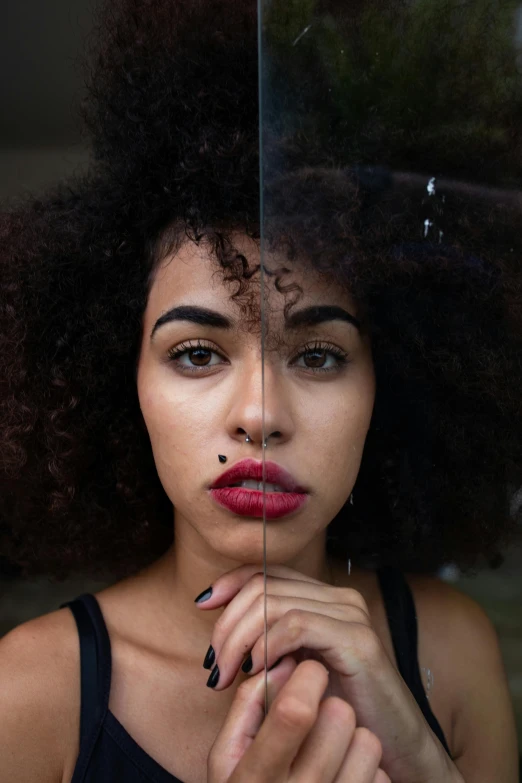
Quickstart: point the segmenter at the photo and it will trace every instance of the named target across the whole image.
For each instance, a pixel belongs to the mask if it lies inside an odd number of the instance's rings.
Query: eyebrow
[[[338,306],[320,305],[322,306],[311,306],[300,310],[290,315],[286,320],[286,327],[290,329],[296,329],[318,325],[322,323],[334,320],[341,320],[352,324],[361,332],[361,322],[353,316],[346,310]]]
[[[233,321],[220,313],[211,309],[193,305],[186,305],[172,308],[161,316],[156,322],[151,333],[151,341],[157,329],[168,323],[178,321],[188,321],[198,325],[223,329],[232,329]],[[360,321],[343,308],[336,306],[323,305],[307,307],[291,314],[285,321],[286,328],[293,330],[317,325],[334,320],[341,320],[353,324],[360,332],[361,326]]]
[[[158,328],[166,324],[175,321],[188,321],[203,326],[208,326],[223,329],[231,329],[233,325],[231,319],[213,310],[202,307],[189,305],[174,307],[162,315],[156,322],[151,333],[151,340]]]

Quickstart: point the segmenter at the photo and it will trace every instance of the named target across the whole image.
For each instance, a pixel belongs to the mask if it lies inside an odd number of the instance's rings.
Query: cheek
[[[142,370],[138,380],[138,392],[142,414],[149,436],[157,472],[162,485],[173,504],[182,506],[184,502],[191,499],[194,492],[199,491],[206,463],[211,452],[216,428],[222,420],[219,395],[203,390],[204,383],[199,386],[199,394],[190,380],[176,378],[167,368]]]
[[[210,412],[204,404],[204,399],[194,394],[193,386],[185,379],[177,379],[168,367],[145,369],[138,378],[138,392],[142,413],[153,445],[165,442],[179,446],[187,445],[188,441],[200,438],[205,431]]]
[[[333,500],[338,494],[344,496],[357,477],[373,409],[374,391],[370,378],[369,382],[359,386],[340,389],[320,405],[309,405],[306,414],[306,433],[307,451],[311,459],[310,468],[317,475],[318,467],[323,490]]]
[[[372,411],[361,399],[345,404],[337,404],[334,409],[317,412],[310,422],[312,431],[311,438],[315,443],[315,447],[325,461],[335,469],[335,467],[346,470],[347,460],[352,461],[357,457],[361,457]]]
[[[306,408],[306,418],[310,424],[307,428],[310,434],[314,433],[326,449],[331,448],[337,452],[343,443],[345,449],[352,450],[352,446],[364,441],[370,422],[373,409],[375,393],[375,387],[372,373],[363,368],[360,372],[355,373],[340,384],[331,386],[317,400],[313,394],[307,401]]]
[[[138,389],[141,410],[149,436],[158,475],[165,490],[172,500],[177,491],[193,470],[198,451],[201,447],[201,435],[205,428],[205,418],[200,408],[195,402],[194,397],[183,391],[183,384],[176,384],[172,378],[165,378],[162,373],[144,374],[140,378]]]

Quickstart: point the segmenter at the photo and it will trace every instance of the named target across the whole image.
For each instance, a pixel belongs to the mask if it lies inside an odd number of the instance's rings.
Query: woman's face
[[[206,248],[189,243],[158,267],[146,307],[137,381],[140,405],[149,434],[159,478],[174,507],[176,532],[184,525],[210,550],[236,562],[262,562],[263,535],[255,484],[219,491],[211,488],[225,471],[250,458],[249,468],[261,464],[263,414],[261,332],[257,306],[246,313],[231,297],[232,290]],[[267,561],[290,562],[321,533],[348,499],[357,476],[374,403],[375,383],[370,344],[351,320],[358,317],[357,306],[347,293],[309,271],[297,268],[290,275],[303,292],[284,318],[285,297],[274,289],[273,278],[265,277],[266,335],[264,359],[264,401],[265,433],[270,436],[264,454],[278,477],[277,466],[290,474],[295,486],[277,486],[266,498],[272,512],[267,529]],[[242,236],[235,244],[254,267],[260,262],[258,244]],[[222,482],[230,486],[252,478],[250,474]],[[258,302],[259,286],[254,277],[249,293]],[[226,455],[226,464],[219,462],[218,455]]]

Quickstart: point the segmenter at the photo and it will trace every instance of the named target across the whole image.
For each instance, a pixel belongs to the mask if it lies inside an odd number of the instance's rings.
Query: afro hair
[[[1,387],[1,552],[27,574],[45,573],[60,580],[72,572],[123,577],[153,561],[173,542],[173,509],[159,481],[138,400],[135,371],[150,280],[158,260],[184,240],[207,241],[228,279],[236,280],[239,296],[254,272],[232,243],[233,232],[260,237],[257,5],[254,0],[114,0],[101,8],[88,69],[88,96],[82,111],[94,157],[89,172],[3,210],[0,227],[4,291],[0,305]],[[266,246],[285,247],[289,260],[302,258],[350,289],[363,306],[372,341],[377,383],[376,404],[351,504],[330,523],[328,545],[338,556],[426,571],[450,560],[468,568],[511,541],[518,523],[510,507],[511,496],[522,484],[522,285],[519,205],[488,199],[448,185],[444,203],[444,231],[452,243],[424,241],[418,230],[429,219],[425,180],[370,166],[346,143],[326,164],[316,152],[325,142],[300,128],[267,143],[266,148],[281,165],[266,181]],[[409,164],[394,150],[394,169]],[[381,128],[383,160],[388,132]],[[283,268],[277,285],[285,292]]]

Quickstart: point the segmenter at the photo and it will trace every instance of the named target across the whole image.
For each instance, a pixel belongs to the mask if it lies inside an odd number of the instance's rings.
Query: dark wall
[[[73,114],[73,103],[81,97],[82,79],[78,66],[78,59],[86,36],[91,28],[93,0],[3,0],[0,15],[0,148],[55,146],[74,144],[80,142],[80,130]]]

